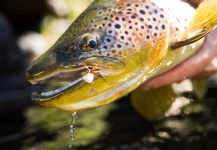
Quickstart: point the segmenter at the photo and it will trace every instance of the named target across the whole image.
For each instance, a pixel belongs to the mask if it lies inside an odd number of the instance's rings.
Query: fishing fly
[[[86,74],[83,75],[82,78],[86,83],[92,83],[94,80],[96,75],[97,76],[103,77],[101,78],[106,82],[105,78],[102,76],[102,73],[101,75],[97,67],[89,68],[89,67],[85,65],[87,72],[86,70]]]

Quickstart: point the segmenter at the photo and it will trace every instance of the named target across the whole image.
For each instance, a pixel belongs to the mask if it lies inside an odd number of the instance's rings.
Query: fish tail
[[[171,48],[174,49],[190,44],[195,42],[208,35],[213,29],[217,24],[217,0],[204,0],[198,7],[196,10],[195,14],[190,23],[188,27],[185,31],[180,37],[181,40],[180,41],[176,41],[172,43]]]

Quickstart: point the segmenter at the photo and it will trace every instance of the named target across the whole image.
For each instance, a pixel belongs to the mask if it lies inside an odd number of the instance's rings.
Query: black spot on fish
[[[115,28],[120,29],[122,27],[118,24],[115,24]]]
[[[152,25],[148,25],[148,28],[151,29],[152,29]]]
[[[106,39],[107,42],[111,42],[111,39]]]
[[[121,11],[119,11],[118,14],[123,14],[123,12]]]
[[[159,16],[162,18],[164,18],[164,15],[162,14]]]
[[[145,11],[144,10],[140,10],[139,12],[144,15],[145,13]]]
[[[137,17],[134,15],[132,15],[131,18],[134,19]]]
[[[125,6],[131,6],[131,4],[129,3]]]
[[[123,47],[119,44],[117,44],[117,47],[119,48]]]
[[[154,13],[157,14],[159,12],[156,10],[154,10]]]

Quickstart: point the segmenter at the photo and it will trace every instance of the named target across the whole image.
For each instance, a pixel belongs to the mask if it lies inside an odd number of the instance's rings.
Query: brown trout
[[[55,107],[70,111],[79,111],[88,109],[98,107],[111,102],[127,94],[135,89],[144,82],[173,68],[197,52],[203,42],[205,37],[211,32],[217,23],[217,0],[206,0],[200,4],[196,10],[187,3],[179,0],[95,0],[72,24],[51,48],[35,61],[27,70],[26,75],[26,79],[33,84],[44,83],[50,81],[71,81],[68,85],[59,88],[52,91],[32,94],[32,99],[40,105],[48,107]],[[135,108],[144,106],[137,99],[134,103]],[[170,94],[166,94],[161,92],[161,94],[171,96]],[[142,111],[140,107],[137,111]]]

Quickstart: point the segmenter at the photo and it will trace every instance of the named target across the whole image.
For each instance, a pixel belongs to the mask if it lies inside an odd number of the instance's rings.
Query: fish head
[[[44,83],[50,81],[69,81],[69,84],[49,92],[44,92],[40,94],[36,93],[36,92],[32,94],[32,99],[38,104],[43,106],[60,108],[71,111],[77,111],[84,110],[100,106],[108,103],[122,96],[127,94],[134,89],[144,81],[146,77],[147,70],[150,70],[148,56],[150,56],[149,51],[151,44],[147,45],[146,41],[144,41],[144,35],[135,28],[135,30],[126,30],[126,28],[133,28],[128,24],[130,22],[139,26],[139,29],[144,31],[150,27],[141,25],[135,20],[140,18],[132,13],[128,3],[118,6],[118,1],[113,2],[97,0],[92,3],[86,11],[79,16],[51,48],[36,60],[33,63],[26,71],[26,79],[33,84]],[[141,16],[145,13],[138,8],[138,12]],[[145,40],[150,40],[147,36]],[[148,46],[143,47],[144,43]]]

